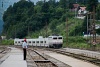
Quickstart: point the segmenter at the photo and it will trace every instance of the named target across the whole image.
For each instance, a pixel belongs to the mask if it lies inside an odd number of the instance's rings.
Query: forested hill
[[[1,33],[5,35],[9,38],[15,38],[13,37],[21,38],[26,36],[27,34],[28,36],[28,29],[32,29],[30,30],[33,31],[33,32],[41,29],[45,27],[46,25],[47,24],[48,24],[54,20],[55,19],[57,20],[61,18],[61,16],[65,13],[66,5],[62,5],[62,4],[66,2],[62,2],[61,7],[60,5],[59,7],[58,2],[55,2],[55,0],[47,2],[41,1],[37,2],[37,3],[35,6],[34,3],[23,0],[22,0],[16,3],[14,3],[14,5],[9,7],[7,10],[8,11],[5,11],[3,16],[4,26],[3,33]]]
[[[31,34],[32,35],[34,36],[34,34],[38,36],[40,35],[44,35],[43,36],[48,33],[48,35],[51,34],[49,35],[53,34],[57,34],[66,35],[66,18],[68,18],[68,25],[70,29],[69,30],[70,35],[82,35],[83,31],[86,31],[86,19],[84,20],[82,20],[74,18],[75,17],[75,13],[70,11],[69,8],[70,10],[73,6],[73,3],[68,3],[67,0],[61,0],[58,2],[57,2],[54,0],[49,0],[48,2],[42,1],[38,1],[35,6],[34,3],[29,1],[22,0],[20,1],[16,3],[15,2],[13,6],[9,6],[9,8],[4,12],[3,19],[4,23],[2,35],[6,35],[8,39],[9,38],[22,38]],[[84,21],[85,23],[82,22]],[[85,26],[82,26],[83,25]]]
[[[14,38],[15,36],[19,38],[21,38],[27,35],[27,31],[28,27],[33,27],[31,29],[33,30],[31,31],[39,30],[44,24],[42,20],[42,16],[36,15],[35,11],[36,12],[34,9],[34,3],[26,1],[22,1],[24,0],[20,1],[16,3],[14,3],[14,5],[9,7],[5,13],[4,13],[3,17],[4,23],[4,27],[3,34],[6,34],[8,37],[9,39],[9,37]],[[42,26],[37,26],[40,25]]]

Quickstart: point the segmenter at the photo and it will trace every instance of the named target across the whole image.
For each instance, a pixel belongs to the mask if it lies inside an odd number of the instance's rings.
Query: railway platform
[[[19,49],[15,48],[11,48],[11,51],[7,54],[5,59],[0,65],[0,67],[27,67],[27,63],[24,59],[23,61],[23,52]]]
[[[76,49],[68,48],[64,48],[65,51],[68,52],[76,54],[82,55],[93,58],[100,59],[100,52],[92,51],[86,50]]]
[[[98,66],[85,61],[76,59],[76,58],[71,57],[60,54],[52,52],[46,52],[45,54],[50,56],[51,57],[52,57],[58,60],[59,61],[60,61],[72,67],[100,67]]]

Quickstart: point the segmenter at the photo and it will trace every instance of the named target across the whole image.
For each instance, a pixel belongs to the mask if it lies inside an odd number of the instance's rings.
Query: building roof
[[[76,8],[80,6],[79,4],[73,4],[74,8]]]
[[[83,11],[86,10],[86,7],[81,7],[79,8],[83,10]]]

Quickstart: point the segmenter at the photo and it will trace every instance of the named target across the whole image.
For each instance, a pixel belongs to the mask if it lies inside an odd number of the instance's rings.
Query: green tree
[[[56,16],[58,19],[62,16],[64,12],[64,8],[59,7],[57,8],[56,9]]]
[[[44,4],[43,1],[39,1],[35,4],[41,6]]]
[[[41,15],[41,11],[42,7],[38,5],[37,4],[34,8],[35,13],[38,14],[40,13]]]
[[[6,10],[3,16],[4,25],[3,28],[4,28],[3,33],[7,35],[8,38],[14,38],[15,36],[15,27],[17,29],[16,32],[16,37],[21,38],[27,35],[27,31],[25,26],[24,28],[24,25],[27,26],[27,24],[25,24],[26,20],[32,16],[33,14],[34,16],[34,3],[26,1],[22,0],[24,1],[20,1],[16,3],[15,2],[13,6],[9,6],[9,9],[8,7],[7,12]]]
[[[47,13],[48,13],[49,9],[49,5],[48,2],[45,2],[42,7],[42,12]]]
[[[67,0],[60,0],[60,2],[59,2],[61,7],[65,9],[67,8]]]
[[[95,10],[98,4],[98,0],[88,0],[88,4],[87,9],[91,12],[93,12],[93,7],[95,7]]]
[[[56,5],[56,1],[54,0],[49,0],[48,2],[50,6],[55,7]]]
[[[100,20],[100,5],[99,3],[96,10],[97,14],[97,20]]]

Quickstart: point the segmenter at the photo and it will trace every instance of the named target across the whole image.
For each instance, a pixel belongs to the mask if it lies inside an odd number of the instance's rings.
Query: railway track
[[[1,58],[7,53],[10,51],[10,48],[4,47],[0,47],[0,58]]]
[[[28,51],[28,55],[27,59],[28,67],[71,67],[59,61],[54,59],[55,58],[51,58],[51,57],[46,55],[42,53],[38,50],[34,49],[36,50],[30,49]]]
[[[65,55],[73,57],[79,59],[89,62],[93,63],[91,64],[95,64],[99,66],[100,66],[100,59],[89,57],[88,57],[83,54],[77,54],[64,51],[66,50],[60,49],[45,49],[47,50],[59,53]]]
[[[6,47],[8,47],[0,46],[0,65],[6,58],[4,56],[5,56],[6,54],[9,53],[10,50],[12,49]],[[4,57],[4,58],[3,58]]]

